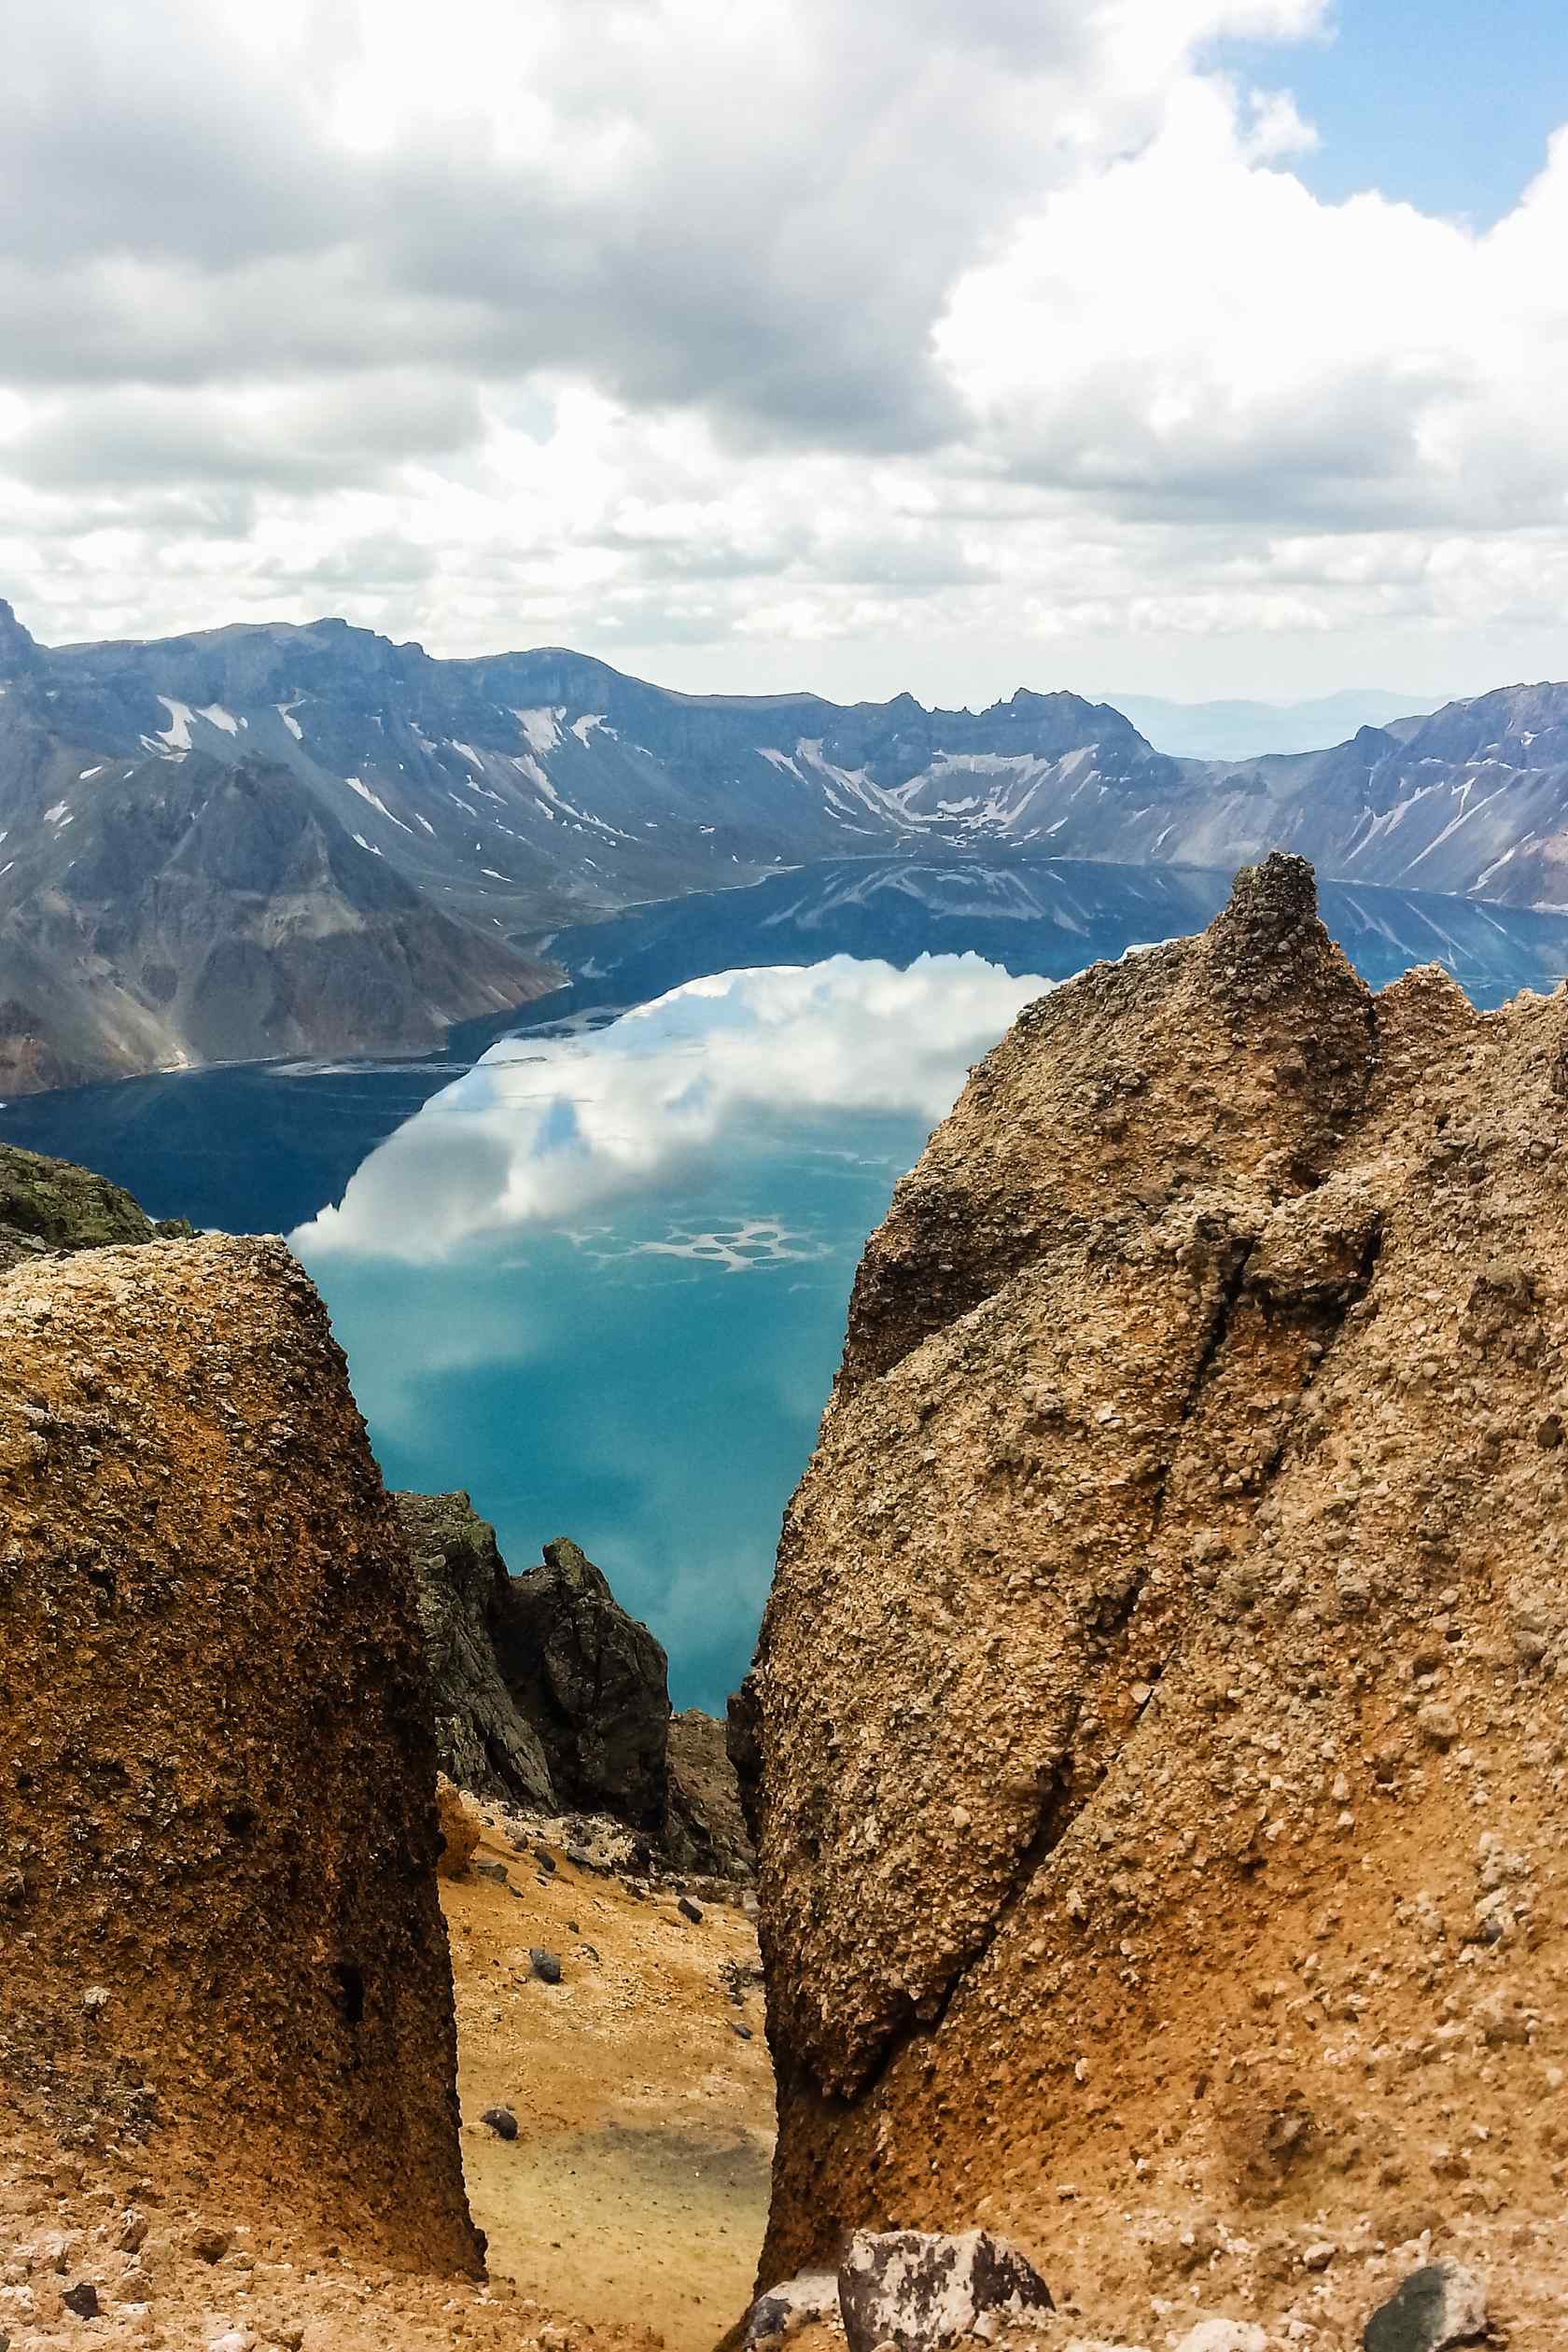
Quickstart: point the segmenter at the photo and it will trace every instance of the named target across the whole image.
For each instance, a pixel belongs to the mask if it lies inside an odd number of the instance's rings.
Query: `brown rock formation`
[[[209,1239],[98,1251],[17,1268],[0,1285],[0,1882],[6,1966],[0,1982],[0,2133],[99,2153],[147,2138],[146,2164],[204,2180],[229,2211],[308,2212],[400,2265],[477,2266],[458,2156],[451,1976],[436,1891],[435,1760],[407,1557],[315,1292],[281,1244]]]
[[[868,1247],[819,1450],[786,1518],[774,1597],[733,1739],[751,1775],[781,2129],[763,2284],[834,2255],[851,2227],[993,2225],[1018,2238],[1104,2332],[1148,2340],[1151,2293],[1269,2321],[1294,2311],[1340,2343],[1400,2274],[1391,2249],[1430,2225],[1491,2271],[1561,2214],[1568,2140],[1541,2101],[1567,2059],[1563,1808],[1568,1377],[1568,994],[1481,1015],[1434,969],[1372,998],[1318,924],[1309,868],[1279,856],[1243,875],[1209,933],[1085,975],[1032,1007],[979,1069]],[[1519,2287],[1514,2342],[1547,2344]]]

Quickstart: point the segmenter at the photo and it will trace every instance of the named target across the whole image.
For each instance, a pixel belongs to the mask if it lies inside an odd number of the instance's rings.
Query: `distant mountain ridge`
[[[231,626],[168,639],[42,648],[0,603],[0,1083],[13,1088],[192,1060],[299,1051],[421,1047],[448,1022],[516,1003],[545,983],[530,954],[556,930],[633,903],[752,881],[773,870],[824,860],[1032,847],[1069,859],[1228,869],[1284,846],[1335,877],[1547,905],[1568,904],[1568,686],[1515,687],[1360,732],[1327,750],[1219,762],[1178,758],[1154,747],[1121,711],[1067,692],[1019,692],[982,711],[927,709],[911,694],[848,707],[805,693],[742,698],[674,693],[562,648],[447,662],[342,622]]]
[[[1325,696],[1281,705],[1260,700],[1226,699],[1188,703],[1145,694],[1113,695],[1107,698],[1152,741],[1169,755],[1222,762],[1239,761],[1274,753],[1299,753],[1336,744],[1367,724],[1380,726],[1430,707],[1425,697],[1369,690],[1344,690]]]
[[[341,623],[231,627],[180,638],[40,649],[19,629],[0,620],[0,681],[9,674],[49,732],[119,776],[156,759],[260,757],[292,773],[333,819],[456,911],[516,932],[644,899],[722,886],[804,857],[870,851],[931,832],[1038,837],[1031,811],[1092,774],[1111,786],[1170,789],[1178,774],[1119,713],[1070,693],[1019,693],[984,713],[927,711],[908,693],[883,705],[839,706],[809,693],[752,697],[695,696],[660,690],[562,648],[450,662]]]

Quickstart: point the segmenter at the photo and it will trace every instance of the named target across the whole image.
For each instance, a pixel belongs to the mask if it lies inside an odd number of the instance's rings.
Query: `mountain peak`
[[[7,600],[0,597],[0,677],[12,675],[32,665],[36,656],[37,647],[29,631],[18,621],[13,608]]]

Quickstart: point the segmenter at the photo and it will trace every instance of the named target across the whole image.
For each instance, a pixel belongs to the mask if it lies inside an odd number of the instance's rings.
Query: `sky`
[[[47,642],[338,613],[445,655],[566,643],[674,687],[984,703],[1018,686],[1280,700],[1376,685],[1427,701],[1568,668],[1568,19],[1539,0],[9,0],[0,193],[0,592]]]

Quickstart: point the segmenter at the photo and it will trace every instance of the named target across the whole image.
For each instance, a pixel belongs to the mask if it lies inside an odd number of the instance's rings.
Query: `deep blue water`
[[[28,1099],[0,1108],[0,1136],[84,1162],[129,1185],[151,1211],[231,1230],[287,1230],[324,1292],[385,1474],[393,1485],[469,1488],[519,1569],[555,1533],[575,1535],[667,1645],[676,1703],[719,1706],[750,1655],[783,1505],[807,1456],[841,1346],[846,1302],[863,1239],[974,1061],[1039,987],[1108,954],[1201,927],[1225,899],[1226,876],[1019,861],[1006,864],[856,861],[776,876],[758,888],[651,906],[554,941],[573,985],[515,1022],[455,1031],[445,1055],[417,1064],[271,1066],[188,1073]],[[1557,984],[1568,967],[1568,919],[1415,894],[1324,887],[1323,916],[1374,986],[1419,961],[1442,960],[1479,1004]]]

